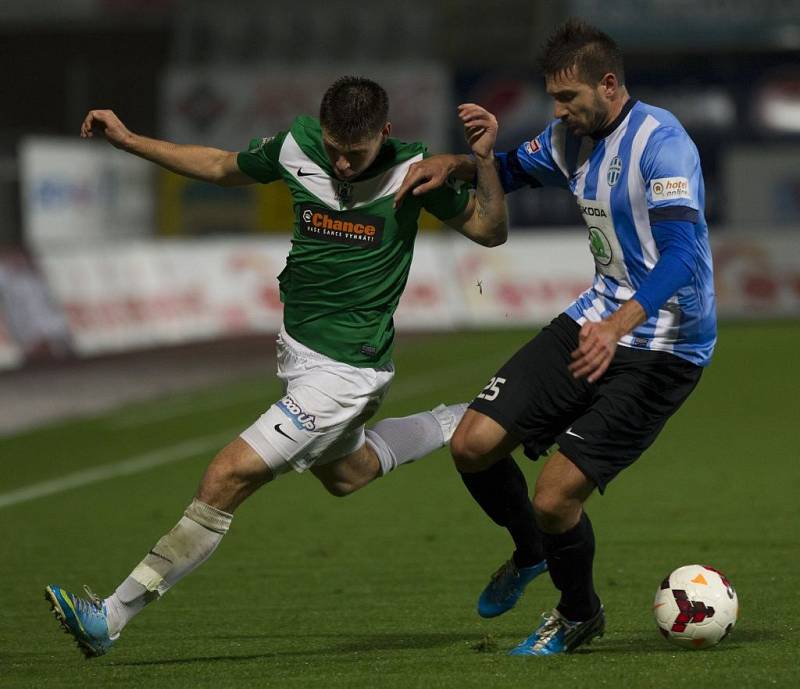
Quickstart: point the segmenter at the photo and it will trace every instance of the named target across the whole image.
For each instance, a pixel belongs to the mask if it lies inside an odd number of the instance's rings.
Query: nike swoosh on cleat
[[[311,176],[318,176],[322,173],[318,172],[303,172],[303,168],[299,168],[297,174],[298,177]]]
[[[282,435],[287,438],[293,442],[297,442],[296,440],[281,430],[280,425],[282,424],[277,424],[274,426],[274,430],[278,433]]]

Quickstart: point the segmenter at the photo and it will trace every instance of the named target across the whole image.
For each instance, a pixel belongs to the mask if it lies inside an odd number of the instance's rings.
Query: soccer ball
[[[653,610],[657,625],[662,635],[674,644],[691,649],[702,649],[714,646],[727,636],[735,625],[738,615],[738,598],[733,586],[724,574],[710,567],[695,564],[680,567],[664,579],[656,593]]]

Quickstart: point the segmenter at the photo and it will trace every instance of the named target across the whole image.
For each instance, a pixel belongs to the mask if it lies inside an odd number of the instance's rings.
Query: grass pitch
[[[800,466],[796,442],[799,325],[723,326],[715,363],[651,450],[588,505],[597,533],[596,582],[607,611],[608,633],[584,652],[553,658],[511,658],[504,653],[533,629],[540,613],[557,601],[547,576],[534,583],[516,609],[495,620],[480,620],[473,608],[488,575],[511,553],[510,538],[486,519],[467,494],[443,450],[344,499],[330,497],[312,476],[286,476],[259,492],[237,512],[232,529],[212,559],[133,621],[109,656],[86,661],[61,633],[42,599],[44,584],[57,583],[77,591],[85,582],[104,595],[122,579],[181,514],[216,446],[252,421],[280,392],[270,376],[126,408],[91,420],[63,423],[0,441],[0,515],[3,527],[0,563],[0,687],[230,687],[511,688],[670,687],[693,685],[713,689],[799,686],[795,628],[800,614],[797,591]],[[381,416],[399,415],[472,396],[530,333],[517,331],[422,337],[400,341],[396,357],[398,374]],[[731,637],[710,651],[692,652],[669,646],[657,633],[650,611],[654,592],[665,573],[695,561],[724,570],[738,590],[742,614]],[[44,485],[75,473],[81,486]],[[539,465],[519,459],[532,484]],[[12,505],[7,496],[34,485],[41,494],[18,492]]]

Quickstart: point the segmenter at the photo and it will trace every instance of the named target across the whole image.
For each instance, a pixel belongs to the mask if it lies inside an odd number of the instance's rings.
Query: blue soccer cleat
[[[72,635],[81,650],[87,658],[103,655],[111,648],[115,640],[108,635],[107,612],[101,600],[86,587],[84,587],[89,601],[74,595],[55,585],[48,585],[45,590],[45,598],[49,603],[56,618],[66,632]]]
[[[526,587],[532,580],[547,570],[547,564],[546,559],[532,566],[517,569],[512,558],[505,563],[493,574],[489,583],[482,592],[478,600],[478,613],[481,617],[490,618],[498,616],[513,608],[523,594]]]
[[[605,629],[605,618],[603,606],[589,621],[571,622],[564,617],[555,609],[548,613],[543,614],[541,622],[537,628],[530,636],[509,652],[509,655],[522,656],[530,655],[535,656],[544,656],[570,652],[582,645],[591,643],[592,639],[603,636]]]

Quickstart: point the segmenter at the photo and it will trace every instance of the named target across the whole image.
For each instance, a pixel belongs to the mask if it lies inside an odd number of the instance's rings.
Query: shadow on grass
[[[349,638],[341,643],[321,647],[313,645],[301,650],[279,650],[261,653],[239,654],[200,655],[180,658],[166,658],[113,663],[118,666],[139,666],[186,665],[195,663],[224,661],[231,662],[244,662],[284,657],[333,656],[343,656],[366,652],[427,649],[464,644],[464,654],[476,653],[474,644],[481,642],[482,635],[473,633],[440,632],[419,634],[407,633],[365,634]],[[683,652],[692,653],[687,649],[680,649],[654,634],[646,639],[634,637],[598,640],[588,647],[578,649],[573,655],[607,654],[656,655],[672,655]],[[710,652],[723,653],[741,649],[744,644],[763,642],[780,637],[763,630],[744,630],[738,631]],[[286,634],[228,634],[201,638],[222,643],[227,641],[267,642],[271,639],[287,640]],[[339,634],[315,634],[310,639],[341,639]],[[501,648],[498,652],[503,656],[506,649]]]
[[[678,652],[694,652],[689,649],[683,649],[664,640],[655,633],[646,639],[639,638],[622,638],[601,640],[592,646],[592,650],[601,653],[661,654],[674,654]],[[760,643],[779,640],[782,636],[768,630],[758,630],[744,629],[737,631],[733,631],[730,637],[711,649],[706,649],[714,653],[727,652],[741,649],[745,644]]]
[[[331,656],[346,655],[361,652],[423,649],[439,647],[462,643],[476,642],[481,636],[473,633],[441,633],[409,634],[394,633],[362,635],[328,647],[311,647],[301,650],[274,651],[265,653],[238,655],[234,653],[223,655],[203,656],[123,662],[114,663],[118,666],[142,666],[175,665],[220,661],[239,662],[281,657],[303,657],[325,655]],[[245,640],[254,641],[278,638],[285,640],[287,635],[269,634],[253,634],[251,635],[221,635],[213,637],[203,637],[207,639],[212,638],[217,641]],[[313,639],[330,638],[341,638],[339,634],[313,635]]]

